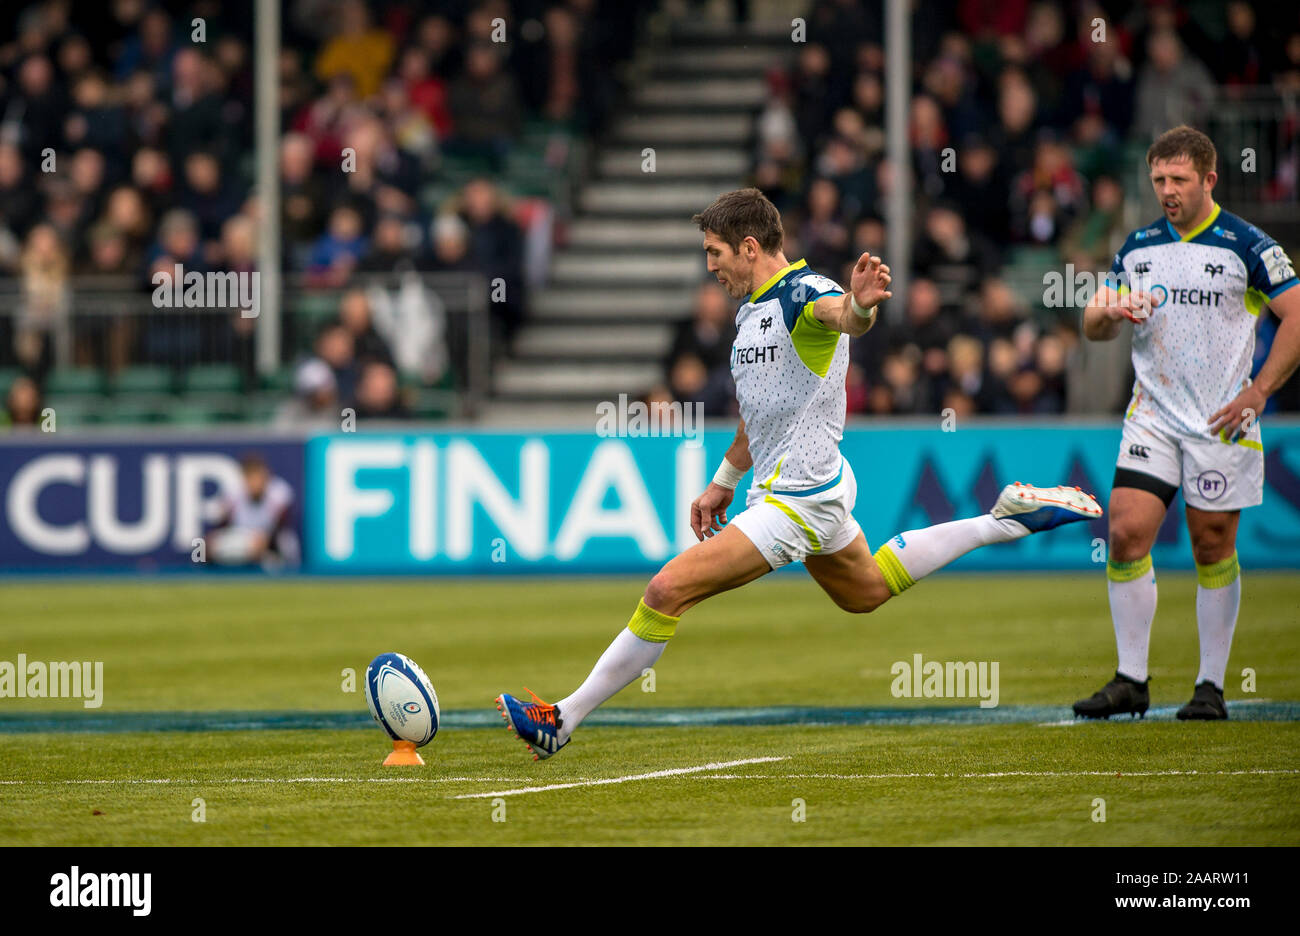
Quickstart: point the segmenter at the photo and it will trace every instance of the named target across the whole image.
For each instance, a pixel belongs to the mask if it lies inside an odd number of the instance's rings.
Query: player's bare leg
[[[847,547],[829,555],[811,555],[804,560],[809,572],[841,609],[856,613],[870,612],[933,572],[977,548],[1001,542],[1007,542],[1070,523],[1098,518],[1103,511],[1091,496],[1074,487],[1041,488],[1017,483],[1006,487],[989,513],[898,534],[872,555],[861,532]]]
[[[1148,677],[1148,656],[1151,628],[1157,604],[1157,585],[1149,554],[1167,510],[1162,498],[1147,490],[1122,486],[1113,488],[1109,504],[1109,546],[1107,566],[1108,592],[1117,647],[1118,660],[1115,677],[1091,697],[1077,701],[1072,708],[1077,716],[1108,719],[1113,714],[1143,715],[1149,706]]]
[[[873,611],[891,598],[892,594],[878,565],[872,555],[864,534],[860,533],[847,547],[832,554],[810,556],[805,559],[805,566],[812,577],[841,609],[853,613],[865,613]]]
[[[549,757],[567,743],[574,730],[589,713],[640,677],[657,662],[675,631],[681,615],[700,601],[751,582],[772,570],[768,562],[745,535],[734,527],[722,527],[668,562],[650,581],[626,628],[617,635],[581,686],[570,695],[552,706],[535,697],[529,704],[504,693],[497,698],[498,708],[512,730],[533,749],[535,758]]]
[[[1187,506],[1186,515],[1197,571],[1197,622],[1200,646],[1200,667],[1192,700],[1177,712],[1179,720],[1215,720],[1228,718],[1223,694],[1227,664],[1241,600],[1241,581],[1235,546],[1240,511],[1207,511]]]

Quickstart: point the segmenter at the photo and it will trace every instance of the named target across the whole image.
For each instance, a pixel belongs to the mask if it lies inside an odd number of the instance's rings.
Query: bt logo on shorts
[[[1196,483],[1198,492],[1207,500],[1214,501],[1225,495],[1228,485],[1228,481],[1222,473],[1216,470],[1208,470],[1197,476]]]
[[[1147,460],[1150,456],[1149,447],[1135,443],[1129,445],[1128,454],[1132,457]]]

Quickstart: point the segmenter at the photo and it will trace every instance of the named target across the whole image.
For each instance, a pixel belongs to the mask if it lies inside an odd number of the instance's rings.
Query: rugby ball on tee
[[[365,684],[367,703],[372,716],[393,740],[404,740],[421,747],[432,740],[439,727],[440,713],[437,695],[428,677],[416,663],[403,654],[391,652],[379,655],[367,666]]]

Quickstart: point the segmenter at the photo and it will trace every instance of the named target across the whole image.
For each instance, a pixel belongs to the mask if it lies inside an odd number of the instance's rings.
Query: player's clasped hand
[[[1141,324],[1149,318],[1153,308],[1151,294],[1141,291],[1133,291],[1119,296],[1107,309],[1108,316],[1115,320],[1123,318],[1135,324]]]
[[[727,522],[726,511],[734,496],[733,490],[711,483],[702,494],[691,503],[691,527],[700,541],[720,531]]]
[[[1229,403],[1215,412],[1208,423],[1211,432],[1215,434],[1226,433],[1227,440],[1235,443],[1239,434],[1249,431],[1251,422],[1263,411],[1267,399],[1262,391],[1253,385],[1248,385]]]

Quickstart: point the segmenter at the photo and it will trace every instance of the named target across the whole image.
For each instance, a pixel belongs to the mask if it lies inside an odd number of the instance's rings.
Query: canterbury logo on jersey
[[[1134,443],[1129,446],[1128,452],[1130,456],[1142,459],[1149,459],[1150,456],[1149,447]]]
[[[733,346],[731,365],[776,362],[778,345],[774,345],[754,346],[744,348]]]

